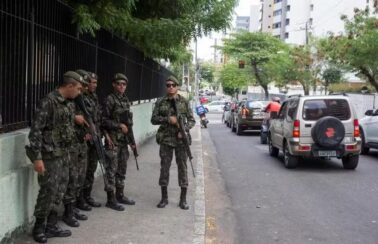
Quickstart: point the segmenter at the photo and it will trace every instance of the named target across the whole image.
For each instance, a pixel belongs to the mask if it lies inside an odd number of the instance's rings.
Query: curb
[[[205,192],[204,179],[203,160],[202,149],[201,130],[200,125],[195,125],[199,127],[199,137],[192,141],[196,141],[196,147],[198,146],[200,148],[199,153],[195,156],[196,162],[196,171],[195,169],[196,174],[195,183],[196,183],[194,203],[194,218],[195,216],[194,225],[194,229],[193,244],[205,244],[205,230],[206,232],[205,223]]]

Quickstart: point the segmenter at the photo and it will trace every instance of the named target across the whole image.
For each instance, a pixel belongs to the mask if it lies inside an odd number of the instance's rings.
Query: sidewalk
[[[172,164],[170,174],[170,183],[168,189],[169,203],[163,210],[155,207],[160,200],[161,194],[158,182],[160,167],[159,149],[154,136],[138,148],[139,156],[138,160],[140,171],[136,170],[135,161],[131,153],[128,164],[125,193],[137,202],[135,206],[126,206],[125,212],[118,212],[105,207],[106,197],[102,178],[98,177],[95,182],[93,195],[95,199],[101,202],[103,206],[99,208],[95,208],[90,212],[84,212],[90,218],[86,221],[80,221],[81,226],[77,228],[71,228],[60,222],[61,227],[72,229],[72,236],[67,238],[50,238],[47,243],[68,243],[72,244],[95,243],[101,244],[114,243],[139,244],[195,243],[204,243],[205,225],[205,209],[201,130],[198,124],[191,131],[193,142],[191,148],[194,157],[193,162],[197,178],[193,178],[189,160],[188,163],[188,172],[189,182],[188,195],[189,211],[181,210],[178,206],[180,192],[177,176],[177,167],[174,158]],[[19,239],[14,243],[34,243],[30,234]]]

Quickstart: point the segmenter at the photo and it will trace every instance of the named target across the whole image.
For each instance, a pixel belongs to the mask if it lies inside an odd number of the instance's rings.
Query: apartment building
[[[350,17],[353,16],[353,12],[354,8],[358,8],[363,9],[367,7],[373,8],[374,4],[376,4],[376,0],[261,0],[260,15],[260,30],[264,32],[268,32],[288,43],[303,45],[308,41],[310,35],[320,36],[324,36],[329,32],[339,33],[344,30],[344,25],[340,18],[343,13]]]
[[[236,19],[235,30],[244,30],[249,31],[250,27],[250,16],[237,16]]]

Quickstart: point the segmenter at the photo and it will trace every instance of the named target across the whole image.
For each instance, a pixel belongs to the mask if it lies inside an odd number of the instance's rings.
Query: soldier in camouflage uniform
[[[157,101],[151,119],[151,123],[155,125],[160,125],[156,137],[157,143],[160,144],[160,152],[161,164],[159,184],[161,186],[162,198],[157,207],[160,208],[164,208],[168,203],[168,196],[167,189],[169,181],[169,172],[173,156],[173,152],[175,151],[176,161],[178,168],[178,182],[181,189],[179,208],[186,210],[190,208],[186,201],[186,196],[188,184],[187,170],[187,166],[186,162],[188,157],[184,147],[181,135],[178,128],[177,111],[175,111],[173,103],[176,102],[176,106],[181,116],[183,116],[186,121],[185,126],[185,130],[188,131],[195,125],[195,120],[191,109],[187,100],[177,93],[179,82],[173,77],[169,77],[166,81],[167,95]]]
[[[66,191],[63,198],[63,202],[65,209],[62,219],[68,226],[75,227],[79,227],[80,225],[77,219],[82,220],[87,220],[87,216],[79,213],[79,210],[74,211],[75,203],[76,203],[77,208],[87,211],[91,210],[90,206],[84,201],[83,197],[78,197],[78,194],[81,190],[82,185],[83,187],[86,172],[87,158],[87,147],[86,142],[88,139],[87,122],[83,123],[79,123],[76,118],[84,116],[81,110],[78,108],[73,100],[69,104],[75,116],[75,138],[72,143],[70,149],[70,159],[68,163],[69,167],[69,180]],[[87,88],[89,76],[84,70],[78,70],[75,72],[83,77],[82,86],[83,84],[83,93]]]
[[[93,144],[88,143],[87,164],[87,170],[86,174],[83,188],[82,193],[86,201],[90,206],[95,207],[101,207],[100,203],[95,201],[91,196],[91,193],[94,181],[94,175],[96,171],[98,162],[98,158],[96,150]],[[100,128],[101,122],[101,110],[98,98],[95,92],[97,87],[97,82],[98,78],[96,74],[91,72],[88,72],[90,80],[88,86],[88,90],[84,94],[84,102],[88,112],[89,112],[96,127],[97,133],[101,134]]]
[[[50,93],[40,101],[37,107],[29,135],[30,146],[25,147],[28,156],[34,164],[34,169],[38,174],[38,180],[40,187],[34,213],[36,220],[33,230],[33,236],[34,240],[40,243],[46,243],[48,237],[64,237],[72,235],[69,230],[62,230],[57,224],[57,212],[55,208],[61,201],[68,183],[68,174],[69,148],[74,138],[74,115],[69,105],[69,99],[73,99],[80,94],[82,87],[82,77],[75,72],[69,71],[64,74],[63,82],[58,89]],[[44,224],[47,217],[47,225]],[[77,118],[82,120],[84,118]]]
[[[112,83],[114,92],[107,97],[103,111],[103,125],[105,130],[106,142],[105,146],[107,161],[105,168],[108,185],[104,187],[108,197],[106,206],[115,210],[121,211],[125,210],[123,206],[118,204],[119,203],[130,205],[135,205],[134,201],[124,196],[124,191],[127,165],[127,161],[129,157],[128,144],[133,148],[135,147],[135,140],[128,131],[128,127],[132,125],[132,113],[130,110],[131,104],[125,93],[128,80],[125,75],[119,73],[115,75]],[[115,191],[117,195],[113,195]]]

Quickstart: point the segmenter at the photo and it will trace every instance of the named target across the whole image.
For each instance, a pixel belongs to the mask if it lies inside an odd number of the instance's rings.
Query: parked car
[[[339,95],[330,95],[328,96],[298,96],[290,98],[284,102],[276,118],[271,118],[268,138],[269,152],[271,156],[278,156],[279,150],[283,150],[285,167],[290,168],[296,168],[300,158],[328,158],[335,157],[341,159],[345,169],[355,169],[358,164],[361,147],[361,143],[359,122],[347,96]]]
[[[237,113],[237,107],[239,102],[235,101],[230,103],[230,108],[229,115],[228,115],[226,120],[225,121],[226,125],[231,128],[231,126],[234,120],[234,115],[236,110]]]
[[[266,105],[266,101],[257,101],[247,100],[239,103],[237,111],[233,116],[232,131],[237,133],[235,134],[240,135],[246,130],[253,131],[260,131],[261,125],[265,115],[263,111]],[[243,107],[247,110],[247,114],[243,114]]]
[[[374,110],[367,110],[364,117],[360,120],[361,139],[362,139],[361,153],[364,154],[368,154],[371,147],[372,148],[378,149],[378,109]]]
[[[224,107],[225,103],[224,101],[213,101],[207,104],[204,104],[204,107],[208,109],[209,112],[223,112]]]

